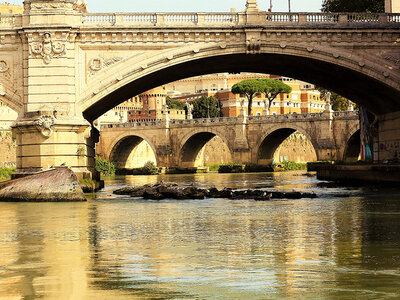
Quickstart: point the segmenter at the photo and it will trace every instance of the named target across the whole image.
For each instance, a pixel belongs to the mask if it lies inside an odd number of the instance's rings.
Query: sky
[[[238,12],[245,9],[246,0],[127,0],[86,0],[89,12],[95,13],[100,12],[225,12],[230,11],[230,8],[236,8]],[[291,0],[291,7],[293,12],[316,12],[320,11],[323,0]],[[288,0],[273,0],[273,12],[284,12],[288,11]],[[270,0],[258,0],[259,8],[266,11],[270,4]],[[14,4],[22,5],[23,0],[7,0],[7,2]]]

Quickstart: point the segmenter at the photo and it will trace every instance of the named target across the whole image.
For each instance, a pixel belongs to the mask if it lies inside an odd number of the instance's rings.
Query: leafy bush
[[[245,167],[245,172],[249,173],[254,172],[273,172],[274,170],[272,166],[268,166],[262,165],[253,164],[248,163]]]
[[[107,176],[115,175],[116,169],[116,164],[112,162],[108,161],[108,160],[101,156],[96,156],[95,162],[95,166],[96,170],[102,174],[102,175]]]
[[[206,166],[208,167],[210,172],[217,172],[219,169],[221,165],[221,164],[216,163],[214,164],[210,164]]]
[[[218,170],[219,173],[244,173],[245,171],[245,165],[236,163],[230,163],[226,165],[220,165],[219,169]]]
[[[150,161],[149,161],[145,163],[145,165],[140,169],[142,170],[142,174],[147,175],[154,175],[158,173],[158,169],[154,163]]]
[[[16,169],[14,168],[12,168],[0,167],[0,181],[10,180],[13,173],[15,173]]]
[[[305,163],[298,163],[291,161],[285,161],[281,163],[283,167],[284,171],[288,171],[303,170],[307,170],[307,164]]]

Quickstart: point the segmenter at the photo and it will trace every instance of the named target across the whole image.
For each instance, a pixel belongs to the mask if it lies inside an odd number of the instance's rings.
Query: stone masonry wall
[[[232,162],[232,158],[228,147],[223,141],[222,139],[216,136],[208,142],[199,153],[196,159],[195,166],[202,166],[214,164],[220,164]]]
[[[317,157],[313,146],[309,139],[305,136],[299,133],[294,133],[285,140],[277,150],[274,157],[274,162],[281,162],[281,158],[289,161],[293,161],[299,163],[303,163],[307,162],[316,161]]]
[[[15,167],[16,165],[16,146],[15,142],[12,138],[12,134],[10,130],[0,130],[0,167]]]

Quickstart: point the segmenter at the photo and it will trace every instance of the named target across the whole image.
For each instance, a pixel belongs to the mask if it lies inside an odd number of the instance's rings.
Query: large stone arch
[[[207,142],[211,140],[213,137],[217,136],[222,139],[222,140],[229,149],[231,158],[233,158],[233,151],[232,144],[229,139],[226,135],[229,132],[225,132],[225,134],[217,129],[213,128],[198,128],[188,133],[181,138],[177,145],[176,153],[177,153],[176,157],[177,159],[176,164],[181,167],[194,167],[195,160],[197,155]]]
[[[319,149],[318,148],[318,143],[315,137],[304,127],[299,124],[294,123],[289,126],[287,125],[278,125],[268,128],[268,130],[261,132],[257,140],[256,146],[252,150],[252,159],[254,163],[261,165],[268,165],[272,163],[274,154],[283,141],[289,137],[292,133],[299,132],[308,138],[312,144],[315,150]],[[317,156],[318,160],[318,152],[319,151],[315,151]]]
[[[386,113],[400,110],[400,78],[395,71],[391,72],[384,66],[388,64],[381,58],[360,52],[348,51],[341,48],[315,46],[299,43],[291,44],[284,42],[278,44],[263,42],[259,54],[246,54],[246,46],[242,43],[236,43],[230,44],[222,43],[191,45],[170,50],[162,50],[158,54],[151,56],[144,54],[135,56],[122,61],[97,74],[79,97],[79,106],[88,120],[94,120],[106,111],[129,98],[154,87],[173,81],[197,75],[221,72],[238,72],[242,71],[277,74],[296,78],[323,86],[356,101],[378,114]]]
[[[154,153],[157,164],[158,164],[159,160],[157,153],[157,148],[151,139],[144,134],[140,133],[130,132],[125,132],[114,138],[114,139],[105,150],[106,158],[113,162],[117,162],[120,167],[125,167],[126,161],[133,150],[137,146],[143,141],[145,141],[149,144],[151,148]]]

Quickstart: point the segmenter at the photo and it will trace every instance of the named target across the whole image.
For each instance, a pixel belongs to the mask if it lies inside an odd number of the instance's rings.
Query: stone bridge
[[[375,14],[269,13],[258,9],[256,0],[247,0],[245,10],[235,13],[124,13],[92,14],[84,12],[75,0],[24,0],[24,15],[0,15],[0,99],[19,112],[19,118],[13,126],[13,133],[17,141],[17,167],[19,172],[30,172],[65,163],[78,173],[89,177],[94,165],[95,144],[98,140],[98,132],[92,125],[94,120],[110,109],[137,94],[172,81],[198,75],[222,72],[256,72],[282,75],[317,84],[349,98],[373,112],[379,120],[379,129],[375,138],[374,156],[376,160],[390,159],[397,153],[400,140],[400,14]],[[322,141],[327,133],[320,133]]]
[[[274,115],[268,116],[226,118],[162,121],[108,125],[101,125],[101,134],[97,152],[112,161],[118,162],[121,167],[125,167],[130,154],[138,144],[144,140],[151,146],[159,166],[174,167],[194,167],[197,155],[204,145],[214,137],[217,136],[221,138],[230,150],[232,161],[243,163],[251,163],[261,165],[271,164],[275,152],[282,142],[293,133],[297,131],[303,134],[311,141],[319,160],[346,160],[358,157],[359,149],[359,120],[357,112],[327,112],[322,113],[308,114]],[[358,135],[358,138],[352,138]]]

